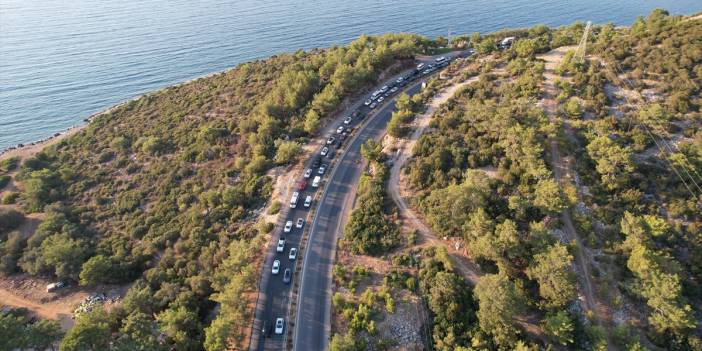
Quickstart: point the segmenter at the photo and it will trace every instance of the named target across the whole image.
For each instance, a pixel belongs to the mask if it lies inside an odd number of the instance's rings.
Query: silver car
[[[272,274],[276,275],[279,273],[280,267],[280,261],[276,259],[277,260],[274,260],[272,267]]]
[[[275,334],[280,335],[284,334],[283,333],[284,327],[284,322],[283,318],[278,318],[276,319],[275,328]]]

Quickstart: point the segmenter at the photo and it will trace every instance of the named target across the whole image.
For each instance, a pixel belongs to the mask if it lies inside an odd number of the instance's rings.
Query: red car
[[[307,185],[307,181],[305,180],[299,180],[297,184],[297,189],[301,191],[305,190],[305,189]]]

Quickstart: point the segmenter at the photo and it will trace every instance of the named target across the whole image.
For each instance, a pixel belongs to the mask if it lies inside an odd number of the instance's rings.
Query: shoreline
[[[149,91],[117,103],[91,115],[84,119],[84,123],[75,125],[63,130],[61,130],[48,137],[25,144],[21,143],[6,148],[0,151],[0,161],[9,158],[17,156],[21,158],[30,157],[39,152],[46,147],[53,145],[68,137],[73,135],[87,127],[94,118],[103,114],[108,113],[121,106],[146,96],[157,93],[163,90],[176,87],[219,74],[224,74],[242,65],[259,59],[240,63],[223,70],[209,73]],[[681,15],[685,21],[694,20],[702,20],[702,11],[688,15]],[[315,50],[318,48],[312,48],[311,50]],[[617,26],[620,27],[629,27],[627,26]]]
[[[209,73],[169,85],[152,90],[122,101],[108,107],[101,111],[92,114],[84,119],[82,124],[77,124],[65,129],[59,131],[50,136],[28,143],[21,143],[7,147],[0,152],[0,161],[16,156],[22,158],[30,157],[47,147],[58,143],[64,139],[73,135],[84,129],[91,123],[93,119],[99,116],[110,112],[124,105],[150,95],[158,93],[164,90],[177,87],[219,74],[224,74],[248,62],[244,62],[219,71]]]
[[[22,159],[33,156],[42,150],[46,147],[56,144],[62,140],[77,133],[87,127],[89,123],[73,126],[56,133],[49,137],[27,144],[20,144],[4,149],[0,154],[0,160],[3,160],[14,157],[19,157]]]

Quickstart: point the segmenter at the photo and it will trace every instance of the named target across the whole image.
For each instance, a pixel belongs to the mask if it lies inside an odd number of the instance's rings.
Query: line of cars
[[[411,72],[383,85],[380,89],[372,93],[368,100],[364,104],[367,108],[368,112],[366,112],[363,106],[357,109],[350,115],[344,118],[343,122],[332,134],[328,136],[318,155],[314,156],[309,168],[306,169],[301,178],[296,184],[296,188],[291,197],[289,203],[290,209],[297,209],[304,195],[303,208],[309,209],[314,201],[314,195],[329,167],[327,162],[331,162],[336,155],[336,150],[340,149],[360,122],[366,117],[367,113],[392,95],[408,83],[422,76],[433,72],[439,65],[443,66],[448,65],[449,60],[443,57],[436,60],[437,65],[432,64],[426,65],[421,63]],[[281,259],[276,258],[271,268],[271,275],[279,275],[283,269],[283,282],[288,285],[292,279],[292,268],[284,268]],[[287,219],[283,228],[283,234],[291,234],[298,228],[300,235],[305,224],[305,219],[300,217],[293,222],[294,218]],[[273,329],[276,335],[280,335],[284,333],[285,318],[277,317]],[[276,247],[276,254],[285,254],[286,238],[282,234],[278,240]],[[288,262],[293,263],[297,259],[298,248],[293,247],[288,250]],[[305,196],[304,192],[310,184],[313,190],[311,194]],[[263,334],[266,335],[267,328],[264,320]],[[295,214],[291,211],[292,218]]]
[[[344,123],[345,127],[337,130],[337,133],[329,137],[325,144],[319,152],[319,155],[315,155],[310,165],[304,172],[295,185],[295,190],[292,194],[289,203],[290,209],[299,209],[300,201],[304,210],[311,208],[316,190],[320,187],[323,177],[326,173],[329,167],[325,161],[334,159],[336,153],[335,149],[340,147],[352,129],[351,122],[353,118]],[[295,220],[296,211],[291,211],[289,217],[284,224],[282,233],[277,242],[276,249],[276,254],[280,254],[285,255],[286,239],[285,235],[290,235],[295,232],[302,234],[305,223],[305,218],[299,217]],[[279,275],[282,270],[283,272],[282,282],[289,285],[292,280],[292,268],[293,264],[297,258],[298,250],[296,247],[291,247],[288,251],[288,261],[291,267],[284,267],[284,259],[275,258],[271,267],[271,275]],[[283,317],[277,317],[273,329],[275,334],[280,335],[284,333],[284,328],[285,322]],[[266,336],[267,327],[264,321],[263,332]],[[311,185],[312,191],[305,194],[308,189],[308,185]],[[358,117],[360,114],[354,114]]]
[[[363,103],[371,110],[375,108],[387,98],[391,96],[408,83],[416,79],[429,74],[440,68],[447,66],[452,59],[448,57],[442,56],[435,59],[435,63],[419,63],[413,71],[396,79],[394,82],[390,82],[383,86],[378,90],[374,91],[368,99]]]

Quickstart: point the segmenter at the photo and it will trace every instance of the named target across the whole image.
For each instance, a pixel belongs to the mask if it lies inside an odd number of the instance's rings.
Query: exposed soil
[[[90,287],[68,286],[50,293],[46,291],[46,285],[53,282],[42,278],[33,277],[26,274],[19,274],[9,277],[3,277],[0,281],[0,304],[17,308],[27,308],[31,314],[43,319],[58,320],[65,331],[74,324],[72,319],[74,308],[89,296],[102,293],[109,297],[123,297],[131,284],[115,285],[101,285]]]

